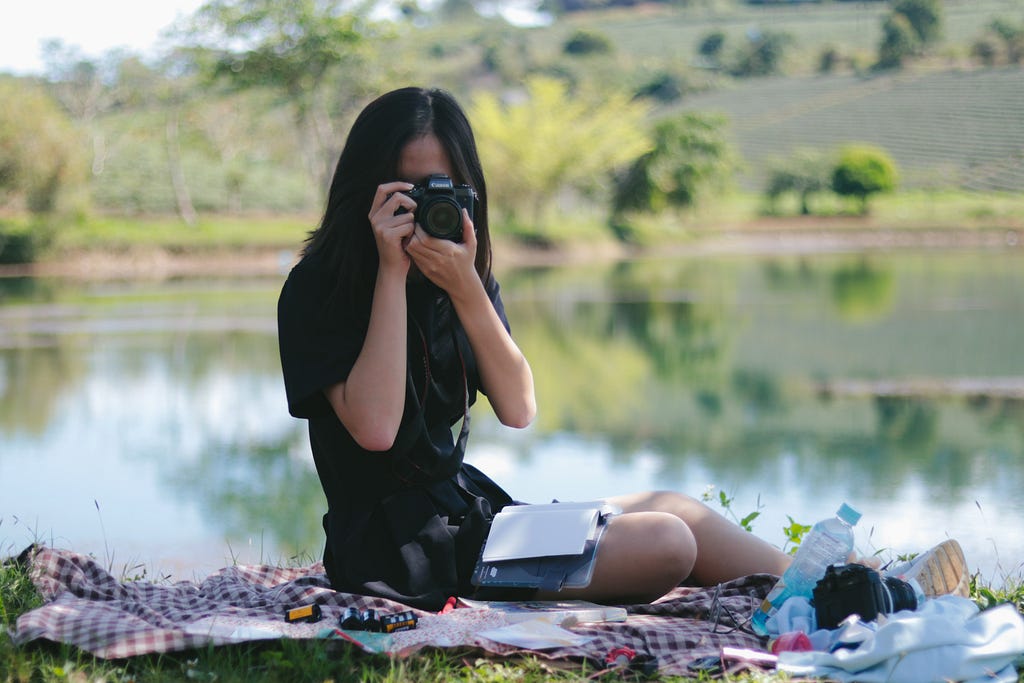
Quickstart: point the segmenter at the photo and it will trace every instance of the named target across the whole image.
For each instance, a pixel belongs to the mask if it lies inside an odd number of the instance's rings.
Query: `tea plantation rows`
[[[731,135],[745,163],[741,184],[750,189],[763,189],[769,163],[802,148],[829,152],[848,142],[865,142],[884,147],[900,167],[903,188],[956,187],[973,190],[1024,192],[1024,69],[1007,67],[981,70],[891,74],[866,77],[848,75],[766,79],[745,83],[742,88],[695,95],[686,99],[683,109],[725,114],[729,118]]]

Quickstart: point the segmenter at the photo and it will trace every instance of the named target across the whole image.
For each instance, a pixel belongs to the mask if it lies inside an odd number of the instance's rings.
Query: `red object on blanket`
[[[457,600],[456,596],[450,596],[446,601],[444,606],[439,610],[438,614],[446,614],[452,611],[456,608]]]
[[[623,666],[628,665],[632,659],[636,656],[635,650],[625,647],[618,647],[611,650],[605,658],[606,663],[610,665]]]
[[[809,651],[814,648],[807,635],[802,631],[795,631],[782,634],[776,639],[771,642],[770,651],[775,654],[786,651]]]

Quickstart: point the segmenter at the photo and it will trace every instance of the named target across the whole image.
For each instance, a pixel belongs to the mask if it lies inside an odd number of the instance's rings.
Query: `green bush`
[[[654,149],[640,157],[616,183],[613,208],[616,214],[633,211],[654,213],[670,208],[683,208],[693,206],[702,194],[712,187],[723,185],[732,175],[734,155],[726,138],[724,117],[688,113],[659,122],[654,129]]]
[[[943,18],[941,0],[899,0],[893,5],[892,14],[904,16],[912,27],[917,37],[922,44],[934,43],[941,37]]]
[[[791,157],[781,162],[774,164],[770,172],[765,194],[769,202],[772,213],[776,212],[778,199],[789,193],[799,198],[801,215],[811,214],[810,199],[816,194],[830,189],[831,181],[832,162],[827,156],[814,150],[797,150]]]
[[[689,86],[684,76],[665,70],[655,73],[634,92],[636,96],[642,98],[648,98],[657,102],[667,104],[680,100]]]
[[[885,19],[882,29],[883,36],[879,46],[877,67],[884,69],[899,68],[906,58],[917,53],[920,46],[920,40],[907,18],[901,14],[893,13]]]
[[[28,226],[15,224],[9,221],[0,221],[0,264],[21,264],[33,262],[49,241],[41,230],[34,231]]]
[[[564,54],[580,56],[599,54],[610,54],[615,50],[610,38],[604,34],[594,30],[578,29],[567,41],[563,48]]]
[[[867,200],[873,194],[893,191],[897,185],[898,175],[896,165],[886,151],[880,148],[868,145],[850,145],[841,150],[838,163],[833,171],[831,184],[834,192],[842,196],[850,196],[859,199],[861,214],[868,212]]]
[[[712,65],[719,66],[726,39],[726,34],[720,30],[715,30],[701,38],[698,48],[698,54],[705,59]]]
[[[51,213],[67,205],[66,199],[84,187],[84,160],[81,153],[82,146],[67,116],[43,90],[27,80],[2,77],[0,81],[0,120],[0,206],[6,204],[16,210],[25,209],[35,214]]]
[[[735,55],[729,70],[734,76],[741,77],[769,76],[781,73],[783,60],[786,49],[795,41],[790,33],[771,31],[765,31],[750,38],[746,46]]]

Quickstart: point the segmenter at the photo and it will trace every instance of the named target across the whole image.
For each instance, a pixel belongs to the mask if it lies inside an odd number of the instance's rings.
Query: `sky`
[[[77,47],[86,57],[95,58],[112,49],[124,48],[144,55],[159,48],[161,32],[172,25],[176,19],[187,17],[203,4],[203,0],[51,0],[22,1],[16,0],[2,0],[3,9],[0,15],[0,71],[20,75],[39,74],[43,73],[42,45],[45,40],[55,38],[62,40],[66,45]]]
[[[113,49],[124,48],[145,56],[160,49],[161,33],[178,20],[189,16],[204,4],[203,0],[56,0],[0,0],[0,73],[12,73],[18,75],[41,75],[45,69],[42,46],[45,40],[58,38],[68,47],[76,47],[86,58],[96,58]],[[546,18],[530,9],[534,2],[521,0],[502,3],[502,15],[510,22],[519,25],[543,24]]]

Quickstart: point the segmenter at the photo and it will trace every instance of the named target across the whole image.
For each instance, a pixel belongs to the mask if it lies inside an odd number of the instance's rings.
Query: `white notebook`
[[[481,558],[486,563],[528,558],[581,554],[588,539],[595,538],[601,515],[612,511],[602,500],[582,503],[560,503],[537,505],[517,505],[505,507],[494,517]]]

